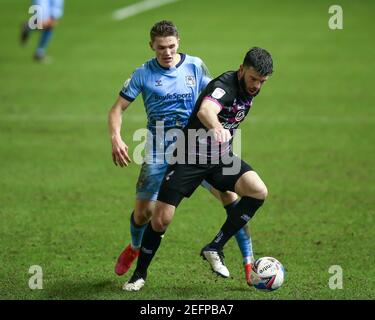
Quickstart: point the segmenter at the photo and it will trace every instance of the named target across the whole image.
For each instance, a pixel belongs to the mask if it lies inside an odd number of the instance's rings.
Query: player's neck
[[[177,53],[174,57],[173,59],[173,63],[169,66],[163,66],[161,62],[156,58],[157,61],[160,67],[162,67],[164,69],[168,69],[172,68],[176,66],[180,63],[182,59],[181,54]]]
[[[173,66],[174,68],[177,64],[178,66],[178,64],[181,60],[181,55],[178,53],[177,53],[174,58]]]

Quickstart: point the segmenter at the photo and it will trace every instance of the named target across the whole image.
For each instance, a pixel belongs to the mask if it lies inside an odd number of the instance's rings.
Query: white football
[[[272,291],[277,289],[281,287],[284,281],[285,275],[285,270],[282,264],[276,259],[272,257],[263,257],[256,260],[253,265],[251,276],[251,280],[255,288],[266,291]]]

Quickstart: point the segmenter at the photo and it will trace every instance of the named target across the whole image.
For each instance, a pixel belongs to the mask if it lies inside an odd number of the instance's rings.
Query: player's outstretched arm
[[[197,115],[199,119],[205,127],[209,129],[214,131],[214,137],[217,142],[222,143],[228,142],[231,138],[231,134],[229,130],[223,128],[218,118],[218,115],[221,109],[217,104],[207,99],[203,101]]]
[[[112,158],[115,165],[120,165],[121,167],[126,166],[131,162],[131,160],[128,154],[128,147],[122,139],[121,136],[122,114],[125,109],[132,103],[128,101],[120,96],[118,98],[110,110],[108,117],[108,123],[109,133],[112,145]]]

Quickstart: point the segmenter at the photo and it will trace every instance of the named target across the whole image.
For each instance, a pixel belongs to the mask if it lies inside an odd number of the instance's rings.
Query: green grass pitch
[[[375,2],[371,1],[336,1],[343,9],[343,30],[331,30],[328,26],[330,1],[223,1],[182,0],[121,21],[112,20],[112,12],[133,1],[66,1],[65,14],[56,30],[48,52],[53,59],[51,64],[36,64],[31,58],[38,38],[35,33],[26,48],[20,48],[18,40],[20,25],[28,16],[29,1],[2,0],[0,29],[0,299],[285,299],[375,299],[374,239],[375,183],[375,48],[373,39]],[[237,70],[247,49],[254,45],[266,48],[274,55],[275,72],[256,99],[250,115],[242,125],[242,156],[257,170],[268,186],[269,198],[251,222],[255,257],[274,256],[286,267],[286,280],[282,288],[272,293],[264,293],[248,287],[244,280],[240,252],[234,240],[230,240],[225,249],[226,263],[231,273],[230,279],[216,278],[199,256],[200,248],[212,239],[225,219],[225,210],[202,188],[180,206],[149,271],[146,287],[138,293],[126,293],[120,289],[129,276],[117,277],[113,271],[116,258],[129,240],[129,215],[132,209],[139,166],[133,163],[129,168],[117,168],[112,164],[107,126],[107,113],[125,80],[133,70],[154,55],[148,46],[149,29],[157,20],[172,19],[178,27],[181,37],[180,51],[202,57],[214,77],[227,70]],[[124,114],[123,136],[133,151],[132,133],[145,125],[145,114],[140,96]],[[43,290],[31,290],[28,285],[32,264],[43,267]],[[334,290],[328,287],[331,265],[340,265],[343,271],[343,288]]]

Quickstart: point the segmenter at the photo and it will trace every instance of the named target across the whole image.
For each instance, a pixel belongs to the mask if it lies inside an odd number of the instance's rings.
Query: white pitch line
[[[10,114],[8,115],[0,115],[0,122],[22,122],[20,121],[29,122],[31,121],[36,122],[69,122],[92,123],[107,123],[107,115],[93,115],[89,114],[85,115],[63,114],[55,115],[43,115],[33,114],[29,115],[21,114]],[[124,114],[123,121],[125,124],[129,122],[146,122],[146,115],[134,114]]]
[[[330,125],[333,124],[371,124],[375,123],[375,117],[371,115],[356,116],[350,117],[346,116],[342,117],[314,116],[309,115],[307,116],[276,116],[272,117],[266,116],[256,116],[254,115],[249,117],[248,125],[262,123],[260,124],[268,123],[272,124],[285,123],[297,123]],[[34,121],[61,122],[78,122],[83,123],[87,122],[107,124],[107,114],[100,115],[92,114],[59,114],[53,115],[43,114],[0,114],[0,122],[19,122],[23,121],[27,122]],[[147,118],[145,114],[133,114],[129,113],[124,115],[123,120],[125,124],[128,122],[146,123]]]
[[[138,14],[158,7],[171,3],[179,1],[180,0],[146,0],[141,2],[122,8],[117,10],[113,12],[113,18],[116,20],[122,20]]]

